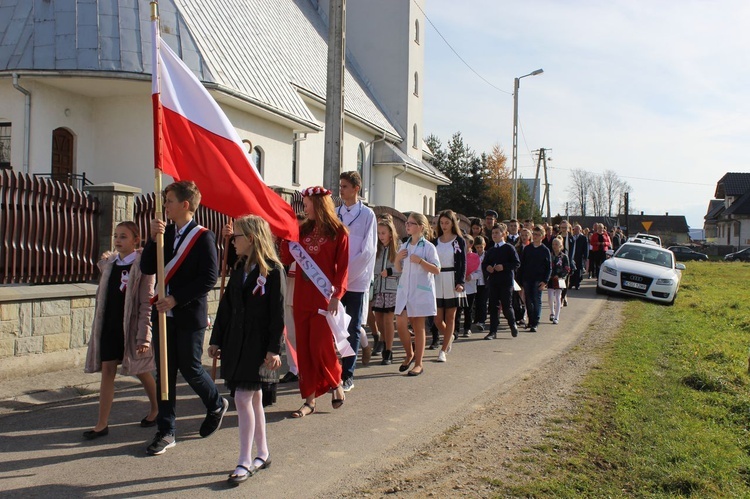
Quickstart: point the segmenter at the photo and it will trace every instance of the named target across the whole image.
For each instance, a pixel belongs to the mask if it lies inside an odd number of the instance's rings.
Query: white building
[[[33,2],[26,0],[1,0],[0,5],[0,165],[33,174],[83,175],[93,183],[115,182],[136,186],[149,193],[153,190],[150,11],[147,0],[81,0]],[[323,182],[328,0],[160,0],[161,35],[207,87],[253,153],[266,184],[294,190]],[[418,211],[433,215],[437,187],[450,181],[429,164],[430,154],[422,142],[424,16],[411,0],[347,0],[346,28],[345,120],[343,150],[343,170],[360,169],[365,183],[362,194],[371,205],[389,205],[401,211]]]

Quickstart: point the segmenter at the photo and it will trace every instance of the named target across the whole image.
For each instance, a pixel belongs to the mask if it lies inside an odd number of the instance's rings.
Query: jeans
[[[222,407],[222,402],[217,387],[203,367],[201,361],[205,328],[192,331],[178,331],[175,326],[173,318],[167,317],[167,356],[168,370],[167,375],[169,395],[167,400],[162,399],[160,384],[161,378],[165,373],[161,372],[159,357],[161,349],[159,342],[158,326],[154,328],[152,341],[157,368],[157,391],[159,412],[157,418],[158,429],[161,433],[170,434],[175,434],[176,404],[176,381],[178,368],[187,383],[200,398],[208,411],[214,411]]]
[[[541,317],[542,295],[542,291],[538,288],[542,281],[524,281],[523,286],[525,296],[527,312],[529,319],[529,326],[534,327],[538,326]]]
[[[362,311],[364,304],[364,292],[354,292],[350,291],[345,293],[342,298],[341,302],[351,319],[348,329],[349,336],[348,340],[354,352],[354,356],[342,357],[342,380],[353,377],[356,364],[357,355],[360,344],[360,332]]]

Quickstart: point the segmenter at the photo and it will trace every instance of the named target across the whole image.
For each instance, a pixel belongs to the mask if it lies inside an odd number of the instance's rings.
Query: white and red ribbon
[[[290,253],[296,261],[298,266],[298,270],[304,272],[310,280],[325,298],[328,303],[333,293],[333,285],[317,264],[301,245],[297,242],[289,241],[289,247]],[[349,334],[347,330],[351,317],[346,314],[344,310],[343,305],[339,302],[338,312],[336,316],[332,316],[328,311],[319,309],[319,313],[326,316],[327,321],[331,329],[337,349],[342,357],[346,357],[356,355],[348,341]]]
[[[256,285],[252,292],[253,295],[257,295],[262,296],[265,294],[265,289],[266,279],[264,276],[260,275],[256,281]]]

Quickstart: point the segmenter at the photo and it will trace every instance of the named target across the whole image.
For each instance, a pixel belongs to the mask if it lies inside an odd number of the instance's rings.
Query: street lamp
[[[520,79],[530,76],[538,75],[543,73],[543,69],[539,69],[530,73],[514,79],[514,90],[513,94],[514,100],[513,131],[512,165],[512,172],[513,182],[512,195],[511,218],[516,219],[517,217],[518,191],[517,141],[518,137],[517,131],[518,125],[518,95]]]

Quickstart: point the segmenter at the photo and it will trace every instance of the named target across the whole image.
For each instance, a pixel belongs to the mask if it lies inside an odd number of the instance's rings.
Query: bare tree
[[[623,202],[623,196],[630,188],[629,184],[625,181],[619,178],[616,172],[612,170],[606,170],[602,176],[604,184],[605,196],[605,200],[606,216],[614,216],[622,212]],[[613,212],[616,207],[617,213]]]
[[[589,193],[593,177],[591,173],[581,169],[575,169],[571,171],[571,184],[569,188],[569,193],[572,197],[572,209],[582,216],[586,216],[587,212],[587,204],[589,197]]]
[[[604,180],[602,175],[592,175],[589,192],[589,197],[591,204],[592,211],[594,216],[604,216],[606,192]]]

